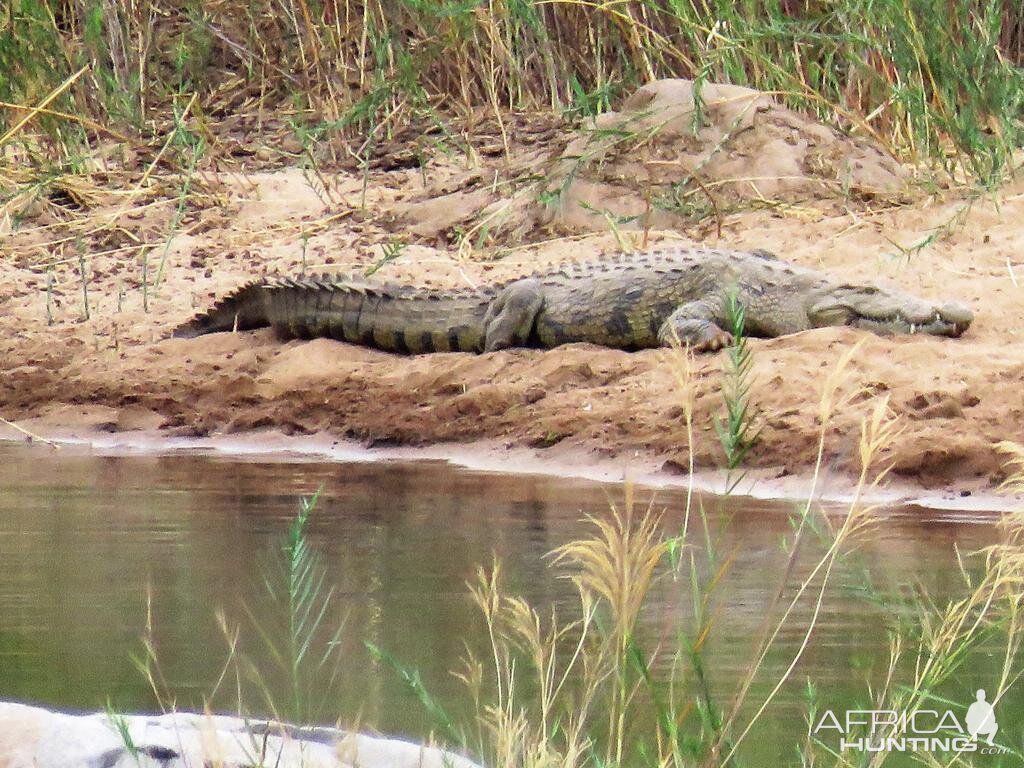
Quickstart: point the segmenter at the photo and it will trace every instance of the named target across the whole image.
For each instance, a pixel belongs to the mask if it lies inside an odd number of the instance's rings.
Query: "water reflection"
[[[325,489],[309,529],[336,591],[336,620],[345,619],[338,699],[327,702],[325,713],[392,732],[423,736],[434,726],[391,671],[374,664],[362,641],[378,644],[421,673],[428,687],[456,713],[467,703],[451,674],[466,644],[485,648],[483,629],[465,586],[479,564],[488,564],[494,552],[505,561],[509,587],[544,610],[553,604],[570,613],[576,608],[575,590],[567,580],[552,578],[544,554],[586,531],[583,515],[603,515],[619,489],[586,481],[473,472],[437,463],[357,463],[287,462],[189,455],[116,457],[0,444],[0,697],[91,710],[111,702],[123,709],[152,709],[158,704],[144,677],[128,659],[142,654],[140,638],[150,621],[164,683],[180,708],[199,708],[220,676],[229,651],[216,616],[222,610],[230,627],[242,627],[242,649],[259,659],[262,645],[245,612],[266,605],[260,572],[298,508],[298,496]],[[733,561],[712,603],[716,626],[709,645],[711,689],[726,701],[749,664],[753,643],[789,561],[781,540],[791,535],[792,504],[705,499],[710,538],[719,557]],[[825,606],[811,644],[754,747],[759,754],[791,758],[793,739],[802,732],[803,688],[809,677],[839,702],[863,698],[863,682],[885,670],[888,639],[878,615],[863,596],[867,580],[854,559],[834,576],[840,587]],[[872,587],[897,594],[924,589],[936,597],[948,594],[960,585],[954,547],[973,550],[995,539],[991,525],[947,522],[939,513],[890,511],[862,544],[862,562],[871,566]],[[666,642],[692,615],[689,583],[667,579],[660,583],[645,622],[646,643]],[[764,696],[799,644],[811,607],[803,604],[769,660],[763,682],[754,686],[753,697]],[[658,490],[655,505],[672,531],[680,526],[685,493]],[[816,555],[813,541],[793,568],[788,590],[811,570]],[[230,709],[237,681],[226,679],[214,703]],[[281,675],[268,675],[276,696],[287,687]],[[977,678],[962,681],[972,697]],[[251,697],[253,708],[267,709],[258,696]]]

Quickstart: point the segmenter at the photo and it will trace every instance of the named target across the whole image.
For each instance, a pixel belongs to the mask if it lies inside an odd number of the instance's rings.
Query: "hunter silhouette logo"
[[[999,754],[1007,751],[993,742],[998,730],[993,704],[987,701],[986,691],[978,688],[975,700],[967,709],[962,722],[953,710],[918,709],[905,711],[889,710],[849,710],[838,715],[831,710],[826,710],[812,732],[821,739],[831,731],[839,738],[839,751],[884,752],[972,752],[980,754]]]
[[[976,694],[976,700],[968,709],[965,720],[968,731],[973,739],[977,741],[979,736],[987,736],[987,744],[992,746],[994,737],[999,729],[996,721],[993,706],[986,701],[986,693],[985,689],[979,689]]]

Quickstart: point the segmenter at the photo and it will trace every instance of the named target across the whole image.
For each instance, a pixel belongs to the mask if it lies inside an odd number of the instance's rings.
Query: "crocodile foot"
[[[734,343],[734,338],[732,334],[723,330],[717,330],[694,345],[693,348],[695,352],[714,352],[730,346]]]

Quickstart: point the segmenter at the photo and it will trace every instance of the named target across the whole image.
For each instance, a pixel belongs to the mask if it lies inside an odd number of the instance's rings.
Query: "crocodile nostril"
[[[959,326],[968,327],[973,321],[974,315],[971,309],[959,303],[947,303],[941,307],[939,311],[943,318]]]

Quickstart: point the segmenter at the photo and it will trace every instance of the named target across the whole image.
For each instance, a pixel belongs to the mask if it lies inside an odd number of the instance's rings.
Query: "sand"
[[[90,189],[26,201],[17,218],[0,222],[0,416],[32,431],[79,429],[182,437],[272,431],[358,441],[366,446],[488,444],[560,459],[642,460],[667,472],[684,472],[690,454],[673,360],[662,349],[630,353],[577,344],[557,349],[403,357],[326,340],[280,342],[269,330],[179,340],[167,338],[174,327],[256,274],[362,270],[379,262],[393,243],[398,256],[380,266],[376,278],[427,285],[473,285],[608,251],[675,243],[770,250],[784,258],[852,280],[870,280],[925,296],[964,302],[975,310],[976,322],[962,338],[880,337],[843,327],[750,342],[755,361],[752,399],[761,433],[747,461],[765,478],[806,474],[817,457],[820,391],[842,356],[860,342],[847,368],[842,401],[826,428],[825,468],[849,479],[858,473],[860,423],[884,397],[902,432],[880,457],[894,480],[958,494],[994,488],[1004,477],[998,440],[1024,441],[1024,228],[1024,183],[973,200],[949,185],[926,195],[909,170],[869,143],[850,140],[745,89],[714,91],[700,131],[686,133],[687,89],[676,81],[634,96],[595,133],[510,116],[506,141],[471,157],[438,150],[422,168],[407,166],[408,142],[386,144],[366,175],[350,162],[304,170],[301,156],[247,151],[203,170],[176,227],[177,188],[165,181],[141,184],[145,157],[98,162]],[[723,463],[713,419],[722,414],[723,353],[696,358],[694,460],[705,471]],[[623,120],[644,130],[610,148],[598,141]],[[688,184],[669,207],[651,200],[682,180]],[[554,201],[526,175],[564,190]],[[145,309],[141,252],[149,253]],[[88,320],[79,257],[85,264]],[[160,285],[152,284],[163,259]]]

